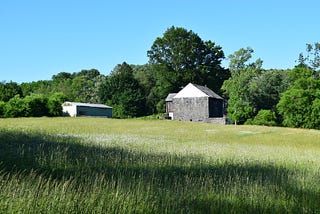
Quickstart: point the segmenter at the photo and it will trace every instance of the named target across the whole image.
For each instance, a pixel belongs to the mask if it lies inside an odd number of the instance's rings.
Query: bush
[[[248,125],[260,125],[273,126],[277,125],[276,118],[277,120],[276,116],[275,112],[274,112],[270,110],[260,110],[256,116],[255,115],[254,119],[248,119],[245,124]]]
[[[26,96],[24,99],[26,110],[25,116],[30,117],[36,117],[47,116],[49,115],[49,111],[47,107],[47,104],[48,100],[44,95],[40,94],[31,94],[33,95]]]
[[[59,92],[52,94],[49,98],[47,104],[47,106],[49,113],[50,116],[62,116],[62,106],[63,102],[67,101],[67,97],[64,93]]]
[[[8,101],[5,106],[4,111],[4,117],[22,117],[26,116],[26,106],[24,100],[19,96],[21,95],[16,95]]]

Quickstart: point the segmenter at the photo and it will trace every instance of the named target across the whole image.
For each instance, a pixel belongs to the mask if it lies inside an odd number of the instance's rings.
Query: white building
[[[81,116],[85,116],[102,117],[106,117],[111,118],[112,116],[112,107],[101,104],[91,104],[87,103],[71,102],[66,102],[62,104],[63,111],[63,115],[66,116],[76,117]]]

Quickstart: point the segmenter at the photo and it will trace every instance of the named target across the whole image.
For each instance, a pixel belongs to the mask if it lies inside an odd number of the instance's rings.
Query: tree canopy
[[[143,90],[138,81],[134,77],[132,68],[125,62],[116,66],[112,73],[102,85],[99,92],[102,102],[105,102],[113,107],[113,116],[120,118],[133,117],[142,116],[144,112],[145,106],[145,97],[143,93]]]
[[[168,90],[166,93],[177,91],[190,82],[202,85],[206,85],[218,93],[224,80],[226,80],[229,76],[229,71],[221,67],[221,62],[224,58],[224,54],[221,47],[210,41],[203,41],[197,34],[190,30],[190,31],[183,28],[173,26],[164,33],[162,37],[158,37],[154,42],[151,48],[147,53],[151,64],[157,64],[165,66],[165,69],[162,69],[158,81],[165,82],[168,86]]]

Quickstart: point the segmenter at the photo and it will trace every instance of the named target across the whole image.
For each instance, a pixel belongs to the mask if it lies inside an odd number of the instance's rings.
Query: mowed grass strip
[[[315,130],[292,129],[275,127],[241,126],[226,126],[197,123],[188,123],[175,121],[141,120],[134,119],[124,120],[93,118],[22,118],[18,119],[0,119],[0,213],[14,213],[18,212],[35,213],[103,213],[107,212],[116,213],[315,213],[320,212],[320,132]]]

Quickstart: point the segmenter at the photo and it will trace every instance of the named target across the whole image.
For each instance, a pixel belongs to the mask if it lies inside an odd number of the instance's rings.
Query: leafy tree
[[[145,112],[145,98],[142,87],[140,86],[138,81],[134,77],[132,68],[125,62],[120,65],[117,65],[111,75],[107,79],[105,83],[100,87],[100,99],[104,102],[113,107],[113,116],[121,118],[130,117],[142,116]]]
[[[49,111],[47,107],[47,104],[48,100],[44,95],[40,94],[31,94],[33,95],[26,96],[23,101],[24,101],[25,108],[25,112],[24,116],[29,117],[36,117],[47,116],[49,115]]]
[[[68,79],[72,79],[73,77],[74,76],[70,73],[66,72],[61,72],[56,75],[53,75],[52,77],[52,81],[56,82],[60,82],[65,80]]]
[[[62,72],[52,77],[52,84],[51,89],[49,94],[56,92],[61,92],[65,94],[70,100],[75,101],[93,103],[99,103],[99,97],[98,93],[101,83],[105,81],[105,76],[101,74],[98,70],[94,69],[88,70],[82,70],[79,72],[71,74],[70,73]]]
[[[23,95],[21,87],[16,83],[11,81],[12,82],[6,83],[0,83],[0,101],[8,102],[6,101],[8,101],[16,95],[22,96]]]
[[[256,113],[255,106],[250,93],[250,84],[252,80],[256,77],[261,74],[262,68],[262,61],[259,59],[254,62],[248,62],[252,56],[253,50],[250,48],[244,49],[242,48],[233,54],[229,56],[230,62],[229,68],[230,66],[231,77],[225,81],[222,87],[228,97],[228,118],[232,121],[236,123],[244,123],[248,119],[253,117]]]
[[[48,98],[47,106],[48,110],[50,116],[62,116],[62,106],[63,102],[67,101],[67,97],[64,93],[60,92],[57,92],[53,94]]]
[[[190,82],[202,85],[206,85],[215,91],[219,93],[224,80],[228,79],[229,75],[229,71],[221,67],[221,62],[224,58],[224,54],[221,47],[216,45],[211,41],[204,41],[196,34],[192,31],[187,31],[186,29],[172,26],[163,35],[163,37],[158,37],[154,42],[151,48],[147,53],[151,64],[156,64],[165,66],[165,69],[162,69],[157,78],[158,86],[166,85],[164,91],[165,89],[165,96],[171,92],[179,91],[179,90]]]
[[[312,128],[320,128],[320,123],[318,109],[320,109],[320,100],[320,81],[312,77],[307,78],[301,78],[296,81],[287,91],[283,93],[279,102],[277,106],[279,112],[283,118],[283,125],[291,127]]]
[[[79,72],[73,75],[78,76],[84,76],[87,80],[91,80],[100,75],[100,72],[96,69],[92,69],[88,70],[82,70]]]
[[[301,64],[297,66],[289,72],[289,76],[291,84],[293,85],[297,80],[302,79],[306,79],[311,77],[315,77],[315,71],[309,67],[304,65],[301,65]]]
[[[305,57],[302,52],[301,54],[300,52],[298,63],[299,61],[299,65],[297,66],[304,67],[309,67],[313,69],[311,70],[318,71],[320,67],[320,43],[316,42],[313,44],[306,44],[306,48],[307,54]],[[319,78],[319,75],[318,76]]]
[[[167,94],[170,89],[168,82],[161,80],[161,73],[166,67],[162,65],[150,64],[144,64],[146,65],[132,66],[134,73],[134,78],[138,80],[139,83],[143,89],[144,95],[146,99],[146,114],[149,115],[154,114],[160,112],[164,112],[164,108],[165,104],[163,101]]]
[[[264,70],[259,74],[250,80],[249,87],[249,96],[252,103],[256,112],[263,109],[276,111],[276,106],[280,99],[281,94],[288,89],[290,85],[289,72],[288,70]]]
[[[54,89],[53,81],[49,80],[42,80],[38,81],[34,81],[30,83],[22,83],[21,86],[23,93],[23,95],[24,97],[32,94],[42,94],[47,95],[51,93],[55,90]]]
[[[250,125],[258,125],[273,126],[277,125],[277,118],[275,112],[274,112],[270,110],[260,110],[256,116],[255,115],[254,119],[248,119],[245,123],[245,124]]]
[[[15,95],[14,97],[9,100],[6,104],[4,111],[4,117],[10,117],[8,118],[17,117],[22,117],[26,116],[26,108],[24,100],[19,96],[21,95]]]

